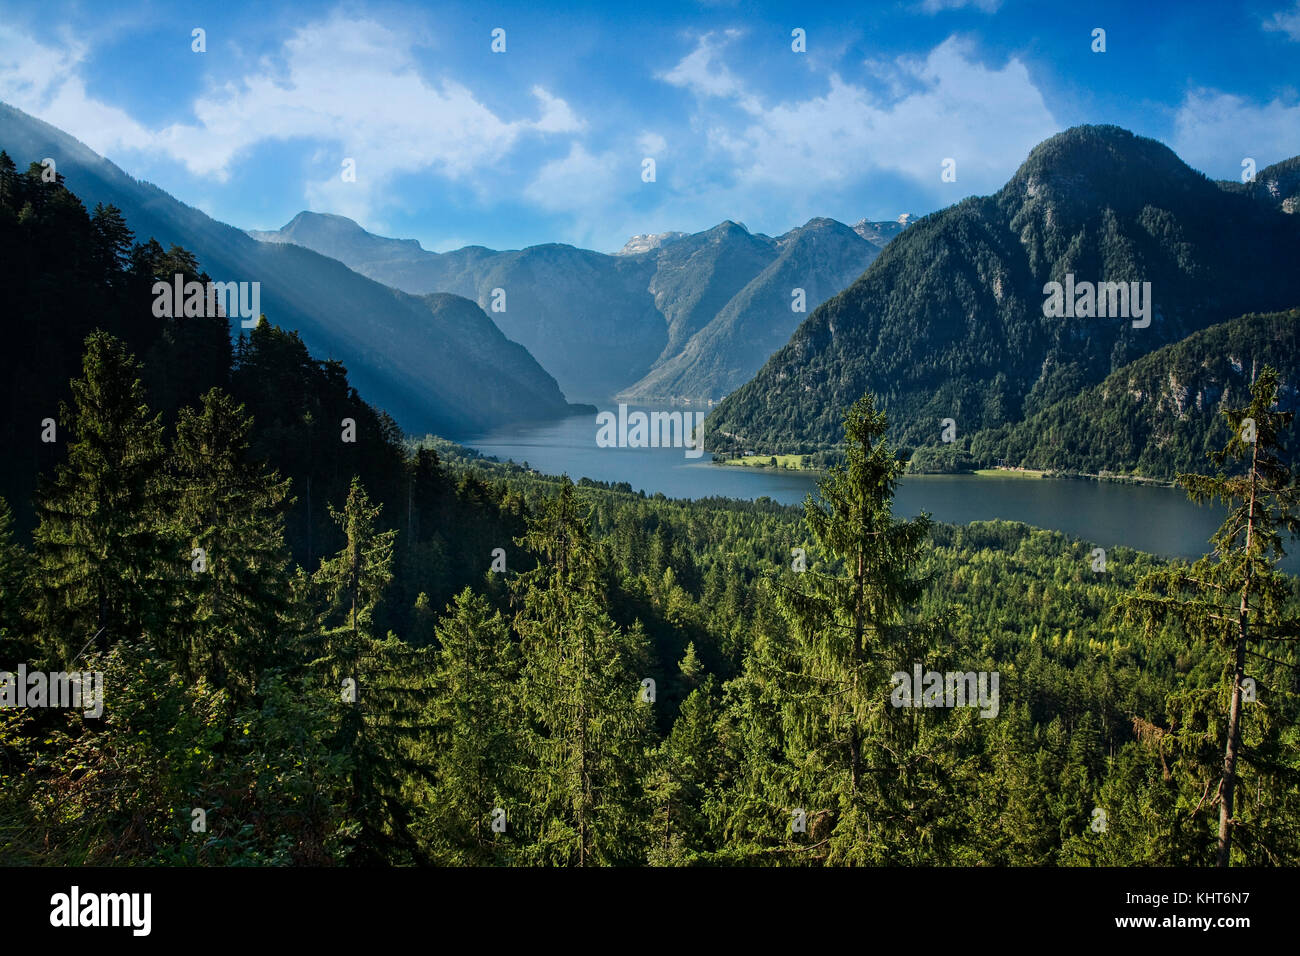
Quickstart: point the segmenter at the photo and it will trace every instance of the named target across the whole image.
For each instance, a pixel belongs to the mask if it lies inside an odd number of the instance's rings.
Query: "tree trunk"
[[[864,634],[864,610],[865,568],[864,551],[860,545],[857,557],[857,561],[854,639],[852,662],[853,672],[850,711],[850,763],[851,793],[856,799],[860,786],[861,747],[858,729],[857,716],[854,711],[857,706]]]
[[[588,852],[588,806],[589,787],[587,763],[588,754],[586,700],[586,672],[585,635],[579,646],[580,661],[579,666],[579,710],[580,788],[580,809],[579,830],[580,850],[579,867],[586,867]]]
[[[1258,479],[1257,462],[1258,444],[1252,449],[1251,484],[1245,550],[1246,559],[1245,576],[1240,601],[1231,704],[1223,773],[1220,786],[1220,813],[1217,852],[1217,866],[1226,868],[1230,865],[1234,794],[1236,781],[1235,770],[1240,748],[1242,689],[1249,629],[1249,601],[1251,585],[1253,533]]]

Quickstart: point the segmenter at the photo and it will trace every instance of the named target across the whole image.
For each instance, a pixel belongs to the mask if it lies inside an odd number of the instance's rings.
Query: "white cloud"
[[[660,157],[666,153],[668,148],[666,139],[660,134],[646,130],[638,136],[637,143],[639,151],[645,156]]]
[[[585,207],[598,209],[621,189],[640,182],[641,157],[630,154],[620,157],[610,150],[594,154],[578,143],[573,143],[567,156],[544,163],[524,191],[525,197],[543,209],[562,212]]]
[[[125,111],[97,101],[88,96],[78,71],[89,51],[80,40],[70,36],[61,48],[40,43],[10,26],[0,24],[0,99],[69,132],[97,152],[125,149],[143,150],[151,147],[155,139],[154,134],[131,118]]]
[[[1289,12],[1285,10],[1276,12],[1271,19],[1263,24],[1263,30],[1286,33],[1291,40],[1300,42],[1300,0],[1298,0]]]
[[[411,39],[372,20],[336,16],[301,27],[288,39],[277,57],[264,61],[255,72],[207,89],[193,104],[194,120],[150,131],[122,111],[88,96],[77,71],[87,51],[71,44],[62,50],[38,44],[8,28],[0,29],[0,97],[72,133],[100,153],[122,149],[159,152],[180,162],[194,175],[225,182],[239,158],[264,141],[300,138],[323,141],[326,173],[303,188],[307,200],[343,214],[366,218],[395,176],[429,169],[455,181],[496,165],[528,135],[576,133],[585,127],[566,102],[537,85],[530,92],[537,105],[536,119],[503,119],[481,102],[469,88],[447,77],[433,82],[422,76],[411,53]],[[341,182],[338,164],[346,156],[357,160],[357,182]]]
[[[1198,89],[1187,94],[1175,117],[1172,148],[1188,164],[1215,178],[1238,178],[1242,158],[1254,158],[1260,168],[1300,153],[1300,103],[1289,105],[1277,99],[1259,106],[1239,96],[1208,89]]]
[[[721,60],[720,54],[730,42],[741,35],[740,31],[731,29],[723,32],[720,39],[716,33],[706,33],[698,39],[696,47],[670,70],[659,74],[657,78],[674,86],[686,89],[700,97],[735,98],[756,109],[758,103],[745,93],[742,83]]]
[[[575,144],[564,157],[545,164],[527,188],[524,197],[542,208],[571,218],[573,241],[616,250],[633,233],[706,228],[726,218],[759,218],[767,231],[782,230],[843,208],[845,200],[882,176],[902,176],[941,206],[971,194],[999,189],[1037,143],[1060,130],[1021,61],[1013,58],[997,69],[979,64],[966,44],[951,38],[921,57],[902,57],[867,67],[880,82],[869,89],[830,73],[824,92],[801,99],[770,103],[729,66],[725,55],[737,32],[702,35],[692,50],[657,78],[690,93],[696,102],[688,119],[693,138],[685,150],[678,141],[670,155],[663,137],[643,130],[636,142],[638,153],[621,147],[597,152]],[[656,156],[658,179],[653,185],[640,182],[640,157]],[[948,156],[958,160],[958,185],[941,183],[941,161]]]
[[[585,129],[586,124],[576,116],[564,100],[553,96],[540,86],[535,85],[530,92],[538,100],[542,107],[542,115],[531,126],[532,130],[543,133],[572,133]]]
[[[620,248],[628,237],[638,232],[677,229],[682,222],[694,222],[701,213],[701,206],[686,199],[667,182],[674,177],[672,164],[665,164],[668,143],[656,133],[642,133],[633,146],[592,152],[575,142],[566,156],[545,163],[525,189],[522,197],[540,209],[567,217],[571,226],[565,241],[589,248],[614,251]],[[642,159],[648,155],[657,159],[657,181],[648,183],[642,180]],[[647,224],[659,224],[663,227],[650,229]]]
[[[1000,8],[1002,0],[923,0],[920,9],[927,14],[935,14],[942,11],[973,7],[985,13],[994,13]]]
[[[699,119],[712,147],[731,158],[737,182],[804,190],[809,183],[844,184],[858,181],[871,172],[887,171],[908,177],[940,194],[939,165],[944,157],[956,158],[961,195],[998,188],[1035,144],[1060,129],[1020,60],[1013,58],[1000,68],[992,70],[976,61],[966,43],[951,37],[922,58],[900,57],[891,64],[900,81],[893,84],[895,95],[888,101],[832,73],[825,93],[807,99],[765,105],[736,80],[691,86],[701,95]],[[729,98],[752,118],[743,128],[734,128],[711,110],[708,97]],[[687,59],[695,58],[691,77],[701,76],[700,65],[714,57],[715,47],[706,36]],[[705,75],[719,76],[717,67]]]

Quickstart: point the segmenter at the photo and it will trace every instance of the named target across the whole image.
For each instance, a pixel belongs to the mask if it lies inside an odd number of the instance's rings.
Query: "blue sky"
[[[1240,3],[1022,3],[1006,0],[759,4],[741,2],[469,3],[19,3],[0,0],[0,98],[70,132],[124,168],[222,220],[244,228],[277,228],[302,209],[346,214],[379,234],[416,238],[439,252],[471,243],[502,249],[555,240],[612,252],[634,233],[705,229],[727,218],[775,235],[823,214],[848,222],[924,213],[999,187],[1042,138],[1079,123],[1114,123],[1165,142],[1193,166],[1216,178],[1237,178],[1247,155],[1261,167],[1300,152],[1300,0]],[[492,29],[505,29],[506,52],[491,52]],[[194,28],[206,30],[206,53],[191,51]],[[956,183],[940,180],[945,158],[956,160]],[[1092,52],[1094,28],[1106,30],[1106,53]],[[655,159],[656,181],[642,182],[644,158]],[[791,50],[796,27],[806,34],[806,53]],[[355,183],[340,175],[345,157],[356,162]]]

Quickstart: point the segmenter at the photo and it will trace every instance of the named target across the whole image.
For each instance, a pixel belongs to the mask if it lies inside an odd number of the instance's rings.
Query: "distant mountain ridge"
[[[715,449],[732,442],[766,453],[808,453],[831,448],[839,441],[841,413],[865,391],[873,391],[889,415],[895,441],[915,446],[938,443],[943,420],[952,418],[959,436],[1020,421],[1091,386],[1138,357],[1236,315],[1279,311],[1300,304],[1300,217],[1286,211],[1298,161],[1291,159],[1259,171],[1253,184],[1214,182],[1187,166],[1168,147],[1116,127],[1083,126],[1059,134],[1038,145],[1004,187],[992,196],[973,197],[918,220],[888,246],[857,281],[814,311],[753,378],[715,408],[706,426]],[[1043,315],[1044,286],[1072,275],[1091,282],[1151,282],[1155,310],[1149,328],[1116,318],[1053,318]]]
[[[686,233],[676,231],[664,232],[666,233],[636,235],[629,239],[616,255],[633,255],[654,250],[668,243],[684,237]]]
[[[344,216],[302,212],[279,231],[247,230],[247,234],[260,241],[273,242],[295,242],[300,245],[306,245],[293,238],[301,231],[310,230],[313,240],[312,250],[344,262],[344,257],[355,257],[359,250],[370,250],[368,261],[381,262],[388,259],[418,256],[425,251],[418,240],[381,237],[367,232],[352,220]]]
[[[195,254],[202,269],[218,281],[260,281],[262,310],[274,324],[299,331],[305,344],[318,356],[342,360],[358,390],[410,431],[456,437],[517,421],[561,416],[572,411],[554,380],[519,343],[511,341],[473,302],[430,301],[393,290],[348,268],[336,259],[299,246],[261,242],[178,201],[153,185],[138,181],[67,134],[6,104],[0,104],[0,145],[20,164],[49,157],[88,209],[100,202],[118,206],[139,241],[154,236],[162,245],[179,244]]]
[[[571,398],[600,402],[616,394],[624,400],[647,402],[719,398],[749,378],[807,314],[792,311],[792,290],[802,287],[808,311],[858,276],[903,226],[903,222],[861,223],[856,230],[835,222],[834,241],[828,240],[827,220],[818,219],[776,238],[752,232],[730,220],[698,234],[664,233],[634,236],[613,256],[556,243],[499,252],[476,245],[441,254],[424,251],[416,241],[381,238],[343,217],[303,212],[280,230],[249,233],[260,240],[295,243],[335,258],[382,283],[415,294],[442,290],[476,300],[509,337],[524,344]],[[779,279],[765,273],[780,260]],[[798,275],[800,262],[811,271]]]
[[[658,397],[703,394],[721,397],[763,365],[769,356],[783,345],[806,313],[793,311],[796,293],[803,296],[806,312],[852,283],[875,257],[876,247],[856,230],[834,220],[821,217],[777,240],[777,256],[728,300],[707,324],[694,333],[672,357],[661,363],[635,385],[619,395],[629,400],[652,401]]]

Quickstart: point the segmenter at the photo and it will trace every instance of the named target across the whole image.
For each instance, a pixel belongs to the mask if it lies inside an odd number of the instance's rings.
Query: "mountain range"
[[[809,453],[833,447],[840,437],[842,412],[869,389],[888,413],[896,441],[919,446],[940,444],[945,419],[952,419],[958,437],[1028,419],[1092,386],[1139,357],[1244,313],[1280,311],[1300,304],[1300,216],[1295,215],[1300,160],[1292,159],[1261,170],[1250,184],[1215,182],[1189,167],[1164,145],[1112,126],[1074,127],[1039,144],[1005,186],[992,196],[972,197],[918,220],[897,237],[853,284],[815,309],[754,377],[715,408],[706,424],[714,449],[735,446],[767,453]],[[1045,307],[1049,282],[1077,282],[1148,283],[1154,307],[1148,325],[1126,317],[1052,318]]]
[[[556,383],[521,344],[512,341],[471,301],[448,295],[416,296],[397,291],[358,273],[333,258],[296,245],[259,242],[240,230],[215,220],[148,183],[138,181],[67,134],[6,104],[0,104],[0,145],[21,165],[51,157],[73,191],[90,210],[98,203],[118,207],[139,241],[153,237],[165,246],[175,243],[194,253],[203,269],[216,281],[260,281],[262,311],[276,324],[297,330],[314,354],[344,361],[351,380],[368,399],[388,411],[407,431],[458,436],[517,421],[561,416],[572,411]]]
[[[860,223],[855,228],[821,217],[776,238],[753,232],[730,220],[698,234],[670,233],[635,236],[615,255],[560,244],[547,244],[503,252],[474,246],[444,253],[428,252],[415,241],[380,237],[341,216],[302,212],[280,230],[249,232],[256,240],[296,244],[334,258],[377,281],[412,294],[445,291],[476,300],[510,338],[525,345],[572,399],[603,401],[612,397],[642,403],[718,399],[750,378],[773,351],[785,342],[807,312],[795,311],[796,303],[809,311],[853,281],[904,227],[901,222]]]
[[[570,414],[569,398],[642,402],[721,400],[707,424],[711,449],[805,454],[834,452],[844,408],[868,390],[888,413],[896,443],[939,451],[946,418],[951,419],[960,455],[1033,467],[1114,470],[1164,477],[1199,464],[1204,451],[1222,436],[1215,416],[1244,393],[1251,369],[1266,361],[1280,368],[1288,402],[1300,394],[1300,364],[1292,358],[1300,287],[1300,156],[1263,168],[1248,183],[1211,181],[1159,143],[1111,126],[1078,126],[1040,143],[998,193],[967,199],[920,219],[846,224],[820,217],[775,238],[728,220],[704,232],[639,234],[613,255],[554,243],[503,252],[475,246],[444,253],[427,252],[416,240],[379,237],[344,217],[304,212],[278,231],[248,233],[221,223],[130,176],[65,133],[0,103],[0,145],[21,162],[52,157],[84,205],[115,204],[137,236],[185,246],[214,280],[260,280],[264,312],[277,324],[296,329],[315,354],[343,360],[356,386],[407,430],[455,437],[515,422]],[[1052,282],[1072,289],[1112,282],[1150,289],[1150,316],[1061,316],[1044,307]]]

